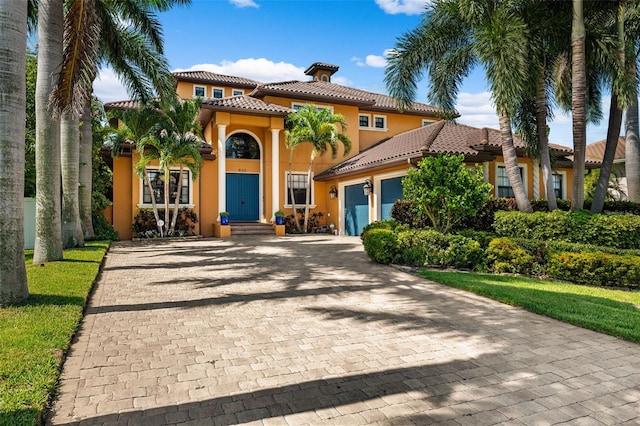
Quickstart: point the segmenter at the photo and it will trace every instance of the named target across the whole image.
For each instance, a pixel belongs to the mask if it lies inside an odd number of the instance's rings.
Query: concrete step
[[[268,223],[252,222],[230,222],[232,236],[243,235],[276,235],[272,225]]]

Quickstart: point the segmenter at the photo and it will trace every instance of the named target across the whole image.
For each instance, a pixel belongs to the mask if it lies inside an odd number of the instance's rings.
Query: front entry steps
[[[275,233],[273,225],[269,223],[254,222],[250,222],[232,221],[230,223],[232,236],[245,235],[275,235]]]

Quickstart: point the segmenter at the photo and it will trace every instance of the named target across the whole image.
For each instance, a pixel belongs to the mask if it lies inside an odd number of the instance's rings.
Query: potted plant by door
[[[284,216],[285,216],[284,212],[279,210],[274,213],[275,218],[276,222],[276,225],[283,225],[284,223]]]
[[[229,213],[227,212],[221,212],[219,213],[220,217],[220,224],[223,225],[229,225]]]

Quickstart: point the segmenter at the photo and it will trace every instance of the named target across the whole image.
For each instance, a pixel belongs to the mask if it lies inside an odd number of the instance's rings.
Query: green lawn
[[[26,254],[30,298],[25,303],[0,310],[0,425],[37,425],[55,387],[59,374],[62,358],[81,319],[86,299],[94,281],[109,243],[105,242],[88,242],[85,248],[65,250],[63,261],[49,263],[44,266],[32,266],[32,251]]]
[[[522,277],[455,272],[425,271],[419,273],[426,278],[453,287],[469,291],[508,304],[521,307],[535,313],[544,315],[585,328],[619,337],[631,341],[640,343],[640,292],[546,281]]]

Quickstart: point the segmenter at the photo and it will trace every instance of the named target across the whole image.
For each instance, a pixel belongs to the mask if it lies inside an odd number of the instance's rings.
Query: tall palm
[[[62,55],[63,21],[63,0],[41,0],[38,9],[38,57],[36,91],[36,232],[33,262],[37,264],[62,259],[61,204],[60,196],[61,192],[60,177],[61,173],[60,146],[60,124],[59,119],[50,106],[49,97],[54,87],[53,83],[61,71]]]
[[[294,188],[293,183],[293,162],[294,152],[299,145],[300,142],[294,138],[290,128],[285,130],[285,146],[289,151],[289,170],[287,178],[288,180],[289,195],[293,212],[293,221],[296,228],[297,232],[301,232],[302,230],[300,223],[298,219]],[[287,121],[287,126],[290,126],[290,121]]]
[[[640,142],[639,135],[640,133],[638,115],[638,91],[636,86],[636,95],[632,97],[632,101],[628,106],[625,112],[625,171],[627,182],[627,189],[628,199],[633,202],[640,202]],[[627,28],[629,44],[632,50],[627,52],[630,57],[629,64],[629,75],[637,77],[637,60],[639,55],[640,41],[640,8],[636,5],[630,11]],[[634,57],[636,60],[630,60]]]
[[[292,125],[289,135],[290,143],[295,146],[305,143],[311,144],[311,151],[308,171],[307,175],[304,220],[303,230],[307,231],[310,202],[310,192],[313,164],[316,157],[325,153],[329,146],[333,160],[337,157],[339,142],[344,146],[344,155],[349,154],[351,147],[351,139],[343,133],[347,127],[347,122],[342,114],[335,114],[325,108],[318,108],[314,105],[308,104],[288,117]]]
[[[445,113],[453,110],[461,82],[476,64],[484,66],[498,116],[502,141],[502,150],[506,171],[514,193],[519,210],[526,212],[532,211],[520,174],[511,127],[511,118],[517,106],[524,98],[530,60],[528,45],[529,30],[516,6],[519,2],[479,2],[471,0],[435,0],[428,9],[420,25],[400,38],[390,57],[385,73],[385,81],[391,95],[398,99],[401,107],[409,107],[416,94],[418,82],[425,70],[429,76],[429,99]]]
[[[65,17],[65,54],[61,78],[53,97],[59,108],[85,109],[90,102],[91,85],[95,77],[98,63],[106,61],[112,65],[116,73],[121,76],[132,95],[146,103],[156,93],[170,101],[175,97],[174,83],[166,60],[162,54],[163,46],[161,29],[154,12],[165,10],[178,3],[189,4],[187,0],[129,2],[87,1],[75,0],[71,1]],[[79,164],[75,159],[80,157],[81,142],[77,132],[67,133],[62,140],[63,154],[71,157],[63,161],[63,219],[63,241],[78,241],[78,231],[84,223],[84,235],[92,237],[91,205],[90,192],[91,127],[87,126],[82,134],[86,143],[82,152],[82,160]],[[63,114],[63,123],[65,128],[77,127],[79,114]]]
[[[23,203],[24,181],[24,151],[26,106],[25,97],[26,85],[25,80],[26,58],[27,4],[19,1],[0,2],[0,91],[3,97],[0,112],[0,169],[2,170],[0,198],[0,260],[0,307],[19,302],[28,297],[27,279],[24,258],[24,211]]]
[[[182,101],[169,108],[165,108],[159,122],[154,127],[151,133],[138,142],[137,147],[140,157],[135,166],[136,171],[140,177],[144,179],[152,195],[154,215],[158,219],[156,202],[148,167],[157,161],[158,173],[162,174],[161,178],[164,184],[164,232],[169,234],[174,231],[177,218],[181,194],[183,173],[186,167],[191,173],[192,179],[196,179],[200,169],[202,160],[199,149],[202,141],[200,124],[196,119],[200,106],[200,99]],[[176,188],[175,195],[171,190],[171,169],[175,167],[179,167],[179,172],[175,184]],[[173,215],[170,215],[169,207],[171,198],[174,198]]]
[[[571,42],[571,76],[572,98],[571,102],[572,108],[573,148],[574,153],[573,166],[573,179],[571,203],[571,211],[578,211],[582,209],[584,204],[584,180],[586,149],[586,123],[587,117],[586,112],[587,104],[586,100],[587,90],[587,82],[585,52],[585,33],[583,0],[573,0],[573,12]]]

